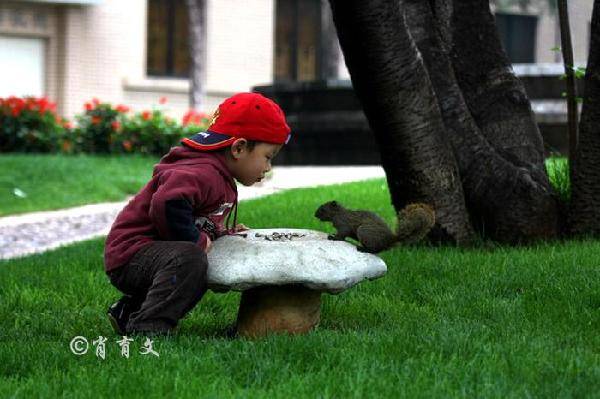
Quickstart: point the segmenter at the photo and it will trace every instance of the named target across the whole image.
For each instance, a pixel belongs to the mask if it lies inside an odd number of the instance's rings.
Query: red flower
[[[25,108],[28,110],[33,111],[37,109],[38,109],[38,105],[33,97],[30,97],[25,100]]]
[[[113,121],[111,124],[111,126],[112,130],[116,131],[120,129],[121,125],[119,121]]]
[[[12,96],[6,100],[5,105],[7,105],[9,109],[8,110],[13,117],[18,117],[26,106],[26,102],[23,99]]]
[[[50,104],[47,98],[45,97],[41,97],[37,102],[39,113],[42,114],[46,112],[50,107]]]
[[[163,104],[167,103],[168,100],[167,97],[163,97],[165,96],[159,98],[159,104]]]
[[[87,101],[84,105],[84,107],[86,111],[90,111],[94,108],[92,104],[88,102]]]
[[[92,116],[91,121],[92,124],[95,125],[100,124],[102,120],[103,119],[99,116]]]
[[[116,108],[116,111],[120,113],[125,113],[129,112],[130,108],[122,104],[118,104]]]
[[[208,119],[208,115],[206,113],[195,111],[197,110],[191,109],[183,116],[182,121],[182,125],[186,126],[190,124],[195,125],[202,125],[204,121]]]
[[[34,97],[26,97],[22,98],[14,96],[11,96],[5,99],[0,98],[0,107],[4,108],[4,112],[15,117],[19,116],[24,111],[38,112],[41,116],[48,112],[49,112],[54,116],[57,123],[60,123],[59,117],[55,114],[56,110],[56,104],[49,101],[46,96],[38,98]]]
[[[62,151],[65,152],[65,153],[70,151],[72,147],[72,143],[68,140],[66,140],[62,142]]]
[[[183,126],[187,126],[189,123],[190,116],[190,112],[189,111],[183,116],[182,121]]]
[[[71,129],[73,128],[73,124],[69,121],[64,121],[63,123],[63,127],[67,129]]]
[[[143,111],[141,115],[142,115],[142,119],[147,121],[151,119],[152,118],[152,114],[151,112],[146,110],[147,111]]]
[[[129,152],[132,150],[132,143],[128,140],[127,140],[123,142],[122,145],[125,150]]]

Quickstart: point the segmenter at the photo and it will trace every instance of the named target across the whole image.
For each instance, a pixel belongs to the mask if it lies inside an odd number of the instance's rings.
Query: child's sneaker
[[[123,297],[108,308],[107,314],[110,322],[115,332],[122,336],[126,334],[126,326],[132,313],[138,310],[141,306],[143,299],[134,298],[132,295],[124,295]]]

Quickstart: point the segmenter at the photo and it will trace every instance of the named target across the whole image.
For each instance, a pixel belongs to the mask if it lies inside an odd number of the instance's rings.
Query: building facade
[[[167,96],[166,110],[176,117],[188,110],[189,84],[187,77],[189,69],[186,0],[27,0],[0,0],[0,98],[12,95],[46,95],[58,104],[59,114],[70,117],[82,111],[82,105],[94,97],[104,101],[127,104],[134,109],[146,109],[158,104],[159,98]],[[348,79],[348,74],[340,51],[326,0],[206,0],[206,52],[202,108],[209,113],[226,97],[236,92],[249,90],[254,86],[280,81],[307,81],[325,79]],[[499,27],[509,54],[514,62],[539,63],[560,63],[560,54],[552,49],[560,43],[556,13],[541,1],[524,8],[497,3],[495,7]],[[570,4],[576,64],[585,64],[589,43],[592,0],[581,0]]]
[[[45,95],[57,102],[59,113],[68,117],[81,112],[84,103],[94,97],[114,103],[124,103],[135,109],[150,108],[161,97],[168,97],[167,109],[175,115],[182,114],[188,107],[189,81],[178,71],[149,70],[148,63],[160,64],[149,57],[148,46],[149,41],[148,32],[153,31],[149,11],[165,2],[142,0],[97,0],[90,1],[0,1],[0,96],[19,95]],[[273,76],[273,25],[274,5],[271,0],[207,0],[207,47],[204,107],[208,110],[214,109],[222,99],[237,91],[247,91],[255,84],[272,82]],[[169,57],[181,56],[181,52],[170,50]],[[181,5],[178,12],[186,5],[184,1],[172,0]]]

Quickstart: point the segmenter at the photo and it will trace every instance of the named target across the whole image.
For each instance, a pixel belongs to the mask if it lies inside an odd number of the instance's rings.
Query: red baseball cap
[[[203,151],[215,150],[229,146],[237,139],[244,138],[248,140],[279,144],[287,144],[291,135],[290,129],[285,120],[285,115],[279,106],[273,101],[257,93],[239,93],[228,98],[219,105],[208,128],[205,132],[200,132],[190,138],[184,138],[181,143],[191,148]]]

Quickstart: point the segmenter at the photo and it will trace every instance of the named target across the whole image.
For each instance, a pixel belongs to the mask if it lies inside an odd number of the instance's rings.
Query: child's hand
[[[239,232],[241,231],[248,230],[249,228],[243,224],[237,224],[234,229],[235,232]]]
[[[212,241],[207,235],[206,239],[207,241],[206,250],[205,248],[205,253],[207,253],[208,254],[212,247]]]

